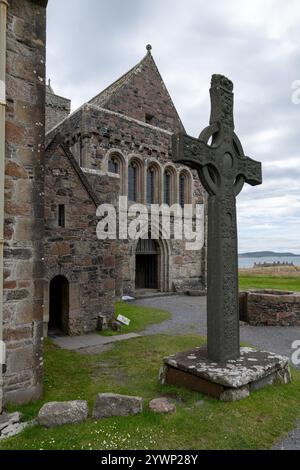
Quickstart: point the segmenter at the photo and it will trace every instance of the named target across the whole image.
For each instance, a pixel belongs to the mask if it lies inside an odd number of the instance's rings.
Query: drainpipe
[[[3,404],[3,376],[5,360],[5,347],[3,341],[3,260],[4,226],[4,194],[5,150],[5,122],[6,100],[6,38],[7,16],[7,12],[8,4],[7,0],[0,0],[0,413],[1,415]]]

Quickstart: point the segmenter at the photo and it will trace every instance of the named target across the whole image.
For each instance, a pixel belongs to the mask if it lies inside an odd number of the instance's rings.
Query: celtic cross
[[[210,125],[201,132],[199,139],[193,138],[183,133],[173,136],[173,160],[197,170],[202,184],[208,193],[208,227],[207,256],[208,260],[207,277],[208,296],[207,303],[207,349],[209,359],[220,362],[238,358],[240,354],[239,323],[238,270],[236,207],[236,197],[241,191],[245,182],[251,185],[257,185],[262,183],[261,163],[245,156],[242,146],[234,130],[233,107],[233,85],[231,81],[222,75],[212,75],[210,94],[211,98],[211,110]]]

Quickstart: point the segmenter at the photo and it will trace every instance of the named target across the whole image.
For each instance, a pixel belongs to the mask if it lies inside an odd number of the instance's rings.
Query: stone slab
[[[167,383],[173,385],[182,386],[214,397],[226,401],[235,401],[249,396],[250,392],[254,391],[274,383],[288,383],[291,379],[289,368],[289,358],[265,351],[260,351],[250,348],[241,348],[241,354],[239,358],[235,360],[229,360],[223,363],[216,363],[208,359],[207,355],[207,351],[205,347],[194,349],[176,354],[165,358],[163,367],[160,372],[159,380],[161,384]]]
[[[195,375],[215,383],[229,387],[240,387],[262,378],[276,371],[285,367],[289,364],[289,358],[265,351],[261,351],[244,347],[240,349],[240,358],[222,363],[216,363],[207,358],[207,352],[205,347],[200,347],[189,351],[181,352],[175,355],[169,356],[164,359],[165,364],[172,366],[180,370],[191,372]]]
[[[65,336],[57,337],[53,338],[53,342],[58,346],[63,349],[72,350],[78,350],[82,348],[101,346],[115,342],[140,337],[140,335],[135,333],[129,333],[127,334],[111,336],[102,336],[98,334],[91,334],[80,336]]]
[[[99,393],[97,396],[93,412],[93,419],[99,419],[112,417],[119,416],[126,416],[135,415],[143,411],[143,399],[140,397],[123,395],[111,393]]]

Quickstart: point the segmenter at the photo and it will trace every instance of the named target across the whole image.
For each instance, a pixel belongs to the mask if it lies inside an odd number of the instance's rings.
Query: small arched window
[[[157,204],[161,202],[161,170],[158,164],[154,161],[150,162],[147,170],[147,203],[150,204]]]
[[[147,171],[147,203],[150,204],[154,204],[155,200],[154,194],[155,189],[154,184],[155,186],[155,176],[154,169],[153,167],[149,167]]]
[[[109,158],[108,165],[108,171],[111,173],[119,174],[120,172],[120,166],[118,158],[116,156],[112,156]]]
[[[170,205],[171,201],[171,175],[170,171],[166,170],[164,176],[164,203]]]
[[[190,191],[191,193],[191,178],[189,174],[185,171],[180,172],[179,181],[179,203],[182,208],[183,208],[185,204],[190,204],[191,202]]]
[[[163,184],[164,182],[163,197],[163,202],[171,206],[173,204],[177,202],[177,176],[176,169],[170,166],[169,166],[165,169],[164,174],[164,179]]]
[[[179,203],[182,208],[184,207],[185,201],[185,183],[186,179],[184,175],[182,174],[181,173],[179,180]]]
[[[128,197],[129,201],[136,202],[137,200],[137,175],[138,171],[137,166],[135,162],[131,162],[128,169]]]
[[[124,158],[122,154],[117,152],[112,152],[114,153],[109,154],[106,161],[107,161],[107,167],[105,166],[104,170],[116,175],[119,175],[120,179],[120,193],[121,195],[125,195],[127,190],[126,185],[127,178],[126,177],[126,167]]]

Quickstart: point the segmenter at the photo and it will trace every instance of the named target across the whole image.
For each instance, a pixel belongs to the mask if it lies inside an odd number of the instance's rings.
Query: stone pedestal
[[[223,363],[216,363],[208,359],[207,355],[207,351],[205,347],[194,349],[176,354],[165,358],[164,363],[160,371],[159,378],[160,383],[181,386],[203,393],[224,401],[235,401],[248,397],[251,392],[272,384],[280,383],[285,384],[289,383],[291,379],[289,367],[289,358],[265,351],[260,351],[244,347],[240,351],[240,357],[235,360],[229,360]]]

